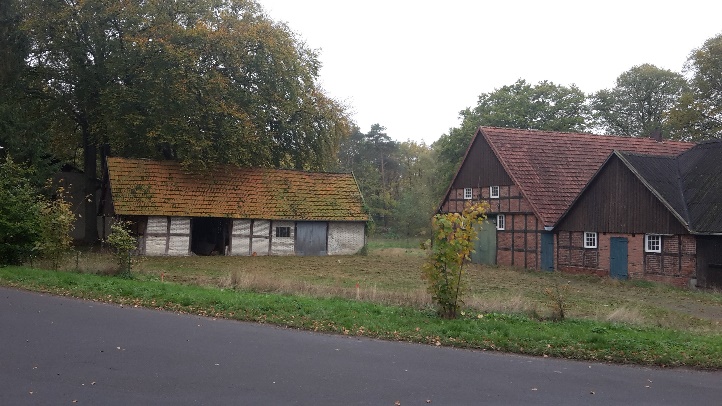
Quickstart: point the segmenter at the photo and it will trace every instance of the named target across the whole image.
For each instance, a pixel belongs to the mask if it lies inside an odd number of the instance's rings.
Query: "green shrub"
[[[112,247],[119,267],[119,275],[126,278],[131,278],[132,274],[132,260],[131,255],[132,251],[136,249],[137,245],[137,240],[131,233],[129,229],[130,224],[128,222],[116,219],[111,226],[111,231],[106,239],[106,243]]]
[[[0,264],[19,264],[29,258],[40,237],[40,206],[35,188],[30,183],[31,172],[14,163],[9,156],[0,165]]]
[[[58,187],[55,191],[55,197],[51,199],[41,199],[40,216],[40,237],[36,247],[40,255],[50,260],[52,269],[57,270],[65,256],[72,251],[72,238],[70,234],[74,227],[75,215],[72,210],[71,205],[65,198],[64,187]]]
[[[438,306],[438,312],[441,317],[451,319],[456,318],[460,307],[463,302],[461,296],[465,288],[465,280],[463,276],[463,265],[470,257],[477,235],[476,227],[482,223],[486,216],[487,205],[480,203],[466,206],[462,213],[437,214],[432,220],[432,239],[427,243],[429,251],[427,259],[423,266],[423,276],[427,283],[427,289]]]

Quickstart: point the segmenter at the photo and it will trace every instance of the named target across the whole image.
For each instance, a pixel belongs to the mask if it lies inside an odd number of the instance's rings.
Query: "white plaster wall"
[[[330,222],[328,228],[328,255],[351,255],[356,253],[364,246],[365,240],[365,224],[362,222]]]
[[[270,221],[266,220],[255,220],[253,224],[253,237],[251,243],[251,249],[252,253],[258,256],[263,256],[268,255],[269,251],[269,243]]]
[[[250,236],[251,220],[239,219],[233,220],[231,242],[232,250],[230,255],[250,255]]]
[[[173,256],[185,256],[190,254],[190,227],[191,219],[187,217],[171,217],[170,230],[171,236],[169,240],[168,255]],[[172,235],[174,234],[183,234],[181,235]]]
[[[294,243],[295,239],[295,222],[289,221],[273,221],[271,228],[272,237],[271,238],[271,255],[277,255],[281,256],[286,255],[295,255],[295,247]],[[276,237],[276,227],[290,227],[290,237]]]
[[[167,241],[165,236],[156,237],[150,236],[145,236],[145,255],[150,256],[158,256],[165,255],[166,249],[166,241]]]
[[[167,217],[153,216],[149,216],[147,221],[146,234],[161,234],[165,235],[167,232]]]

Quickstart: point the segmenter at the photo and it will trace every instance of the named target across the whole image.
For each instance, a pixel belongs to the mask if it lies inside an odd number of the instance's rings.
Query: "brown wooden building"
[[[325,173],[263,168],[241,168],[230,166],[219,166],[203,173],[191,172],[175,162],[138,159],[108,158],[101,205],[104,216],[118,216],[132,222],[139,239],[138,253],[144,255],[329,255],[354,254],[365,245],[365,228],[368,218],[358,186],[351,173]]]
[[[593,273],[621,278],[652,280],[681,286],[689,284],[704,287],[722,287],[722,141],[713,141],[700,144],[676,156],[647,155],[614,151],[554,227],[558,237],[557,264],[561,271]]]
[[[666,141],[662,142],[651,139],[490,127],[480,127],[470,143],[463,160],[438,209],[440,213],[461,211],[466,202],[487,201],[491,208],[487,224],[483,227],[473,260],[480,263],[508,265],[525,268],[555,270],[556,242],[554,226],[613,151],[618,150],[666,156],[674,156],[693,147],[691,143]]]

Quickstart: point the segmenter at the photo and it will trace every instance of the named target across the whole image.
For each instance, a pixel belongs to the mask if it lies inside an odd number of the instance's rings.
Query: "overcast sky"
[[[645,63],[680,72],[690,52],[703,44],[705,40],[722,33],[722,2],[718,0],[654,1],[565,1],[557,0],[517,1],[449,0],[445,1],[407,0],[258,0],[273,20],[286,22],[310,48],[319,50],[321,63],[320,82],[328,95],[349,105],[357,124],[366,133],[374,122],[386,126],[388,135],[401,142],[409,139],[430,144],[459,124],[458,111],[476,105],[478,96],[522,78],[533,84],[545,79],[566,87],[574,83],[587,94],[614,86],[616,77],[633,66]]]

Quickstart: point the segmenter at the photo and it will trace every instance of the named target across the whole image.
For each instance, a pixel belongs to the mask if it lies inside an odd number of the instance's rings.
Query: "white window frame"
[[[291,231],[291,227],[289,226],[276,226],[275,229],[275,237],[273,238],[289,238],[292,236]],[[280,234],[289,234],[285,236]]]
[[[473,189],[471,188],[464,188],[464,199],[467,200],[471,200],[473,197]]]
[[[584,232],[584,248],[587,249],[596,249],[598,246],[598,233],[596,232]]]
[[[492,198],[496,199],[500,198],[500,187],[498,186],[490,186],[490,198]]]
[[[505,215],[503,214],[499,214],[497,215],[496,224],[496,229],[499,230],[505,230]]]
[[[662,235],[658,234],[645,234],[645,252],[650,253],[662,253]]]

